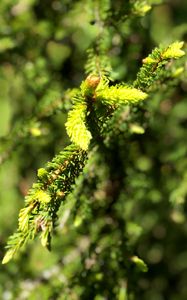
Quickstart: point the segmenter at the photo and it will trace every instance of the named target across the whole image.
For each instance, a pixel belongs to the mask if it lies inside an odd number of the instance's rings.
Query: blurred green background
[[[0,253],[2,258],[5,251],[4,247],[8,237],[16,229],[18,212],[24,203],[24,196],[35,179],[37,169],[49,160],[69,143],[64,127],[66,111],[71,104],[71,91],[64,93],[68,89],[78,87],[85,76],[83,71],[87,56],[86,51],[92,44],[97,34],[97,30],[93,24],[93,14],[89,7],[89,1],[47,0],[0,0],[0,7],[0,206]],[[131,187],[130,196],[124,204],[124,211],[129,222],[127,230],[139,256],[145,260],[149,267],[148,273],[142,275],[136,284],[139,289],[138,300],[187,300],[187,207],[186,203],[187,191],[187,81],[185,75],[175,90],[172,85],[164,95],[158,93],[153,97],[149,110],[154,113],[151,117],[150,127],[138,142],[133,144],[131,149],[134,171],[130,170],[128,177]],[[179,40],[187,41],[187,1],[183,0],[158,1],[146,17],[131,19],[120,26],[120,32],[116,33],[111,29],[112,40],[109,52],[115,80],[129,82],[135,79],[143,57],[147,56],[155,46]],[[62,248],[68,237],[61,239],[61,234],[67,231],[62,225],[64,219],[60,219],[54,242],[53,252],[49,253],[36,242],[28,248],[17,261],[0,267],[0,299],[6,300],[15,299],[66,299],[56,297],[63,282],[61,261],[63,256],[67,254],[71,246],[62,252]],[[75,266],[68,262],[63,271],[71,278]],[[70,299],[79,299],[73,294]]]

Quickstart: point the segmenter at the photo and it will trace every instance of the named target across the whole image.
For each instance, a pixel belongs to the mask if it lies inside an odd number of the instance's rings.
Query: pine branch
[[[50,162],[45,167],[38,170],[38,182],[33,185],[25,199],[25,207],[20,210],[19,217],[19,221],[17,233],[10,237],[7,247],[7,251],[2,262],[4,264],[8,262],[28,241],[40,233],[41,244],[45,247],[50,248],[51,234],[57,220],[57,214],[60,204],[65,201],[65,197],[71,190],[75,180],[82,171],[86,158],[86,152],[78,148],[74,144],[67,147]]]
[[[185,55],[185,52],[180,48],[182,48],[184,43],[182,42],[175,42],[173,43],[167,47],[163,48],[155,48],[149,56],[144,59],[143,60],[143,65],[137,75],[137,78],[134,83],[134,86],[143,90],[143,91],[147,91],[153,84],[161,79],[163,80],[164,77],[167,76],[166,65],[173,59],[177,59]]]
[[[57,213],[61,203],[65,201],[65,196],[71,192],[73,184],[83,169],[92,136],[93,138],[93,145],[104,142],[98,138],[104,130],[106,123],[106,119],[110,119],[118,108],[123,107],[127,107],[128,114],[132,113],[128,108],[132,106],[136,106],[143,102],[149,95],[145,92],[159,77],[164,65],[171,59],[176,59],[184,55],[182,48],[183,42],[176,42],[165,48],[156,48],[143,62],[144,64],[137,76],[134,87],[123,84],[110,86],[109,80],[105,73],[100,72],[101,68],[96,66],[97,72],[93,69],[91,74],[83,81],[73,98],[73,104],[72,108],[69,112],[67,121],[65,125],[68,134],[73,144],[66,148],[49,163],[45,167],[38,170],[38,180],[29,191],[25,199],[25,207],[21,209],[19,216],[18,229],[16,233],[10,237],[7,248],[8,248],[2,263],[7,263],[29,240],[33,239],[39,234],[43,246],[50,249],[51,239],[52,232],[57,220]],[[129,132],[140,134],[144,132],[139,124],[135,124],[133,117],[132,122],[128,124]],[[98,21],[100,27],[105,17],[102,15]],[[47,109],[44,115],[50,113]],[[102,69],[106,69],[105,64]],[[111,125],[115,118],[111,120]],[[102,55],[106,56],[106,53]]]
[[[125,86],[118,86],[108,87],[108,81],[104,77],[101,81],[98,76],[88,76],[85,81],[81,84],[80,92],[74,97],[74,107],[69,113],[66,125],[67,133],[74,144],[68,147],[53,159],[51,163],[48,163],[46,167],[38,170],[38,180],[29,191],[25,199],[25,207],[20,211],[18,229],[17,233],[11,237],[8,243],[8,250],[2,262],[7,263],[29,239],[32,239],[41,231],[40,237],[42,246],[50,247],[51,234],[57,218],[57,212],[62,201],[71,190],[72,185],[75,181],[75,178],[79,175],[83,168],[87,150],[91,139],[91,134],[87,127],[87,118],[92,112],[91,110],[94,103],[97,111],[97,102],[102,102],[107,106],[115,108],[121,105],[136,103],[145,99],[147,95],[139,90]]]

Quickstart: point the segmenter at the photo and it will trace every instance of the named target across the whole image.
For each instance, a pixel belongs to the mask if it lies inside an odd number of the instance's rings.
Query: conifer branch
[[[73,144],[66,148],[50,162],[45,167],[38,170],[38,181],[32,187],[25,198],[25,207],[20,210],[18,224],[18,231],[10,237],[7,247],[7,252],[4,257],[3,263],[7,263],[29,241],[39,235],[42,245],[50,249],[52,232],[57,220],[57,213],[61,203],[65,201],[66,195],[70,193],[74,184],[76,179],[83,170],[90,144],[91,139],[93,139],[93,145],[101,143],[100,135],[105,131],[105,138],[109,137],[106,127],[106,120],[111,119],[111,125],[115,120],[115,116],[114,112],[121,107],[126,107],[125,113],[128,117],[131,113],[129,107],[138,105],[144,101],[148,96],[149,87],[156,81],[161,78],[161,74],[165,69],[165,65],[172,59],[178,59],[184,55],[182,48],[183,42],[176,42],[165,48],[156,48],[148,57],[143,60],[143,65],[138,74],[133,86],[123,84],[111,86],[109,81],[110,65],[107,61],[107,52],[110,46],[102,36],[106,29],[106,22],[112,6],[110,1],[106,0],[98,9],[100,2],[96,0],[95,7],[96,22],[99,29],[98,40],[95,45],[96,53],[93,48],[90,52],[86,68],[89,75],[81,84],[80,89],[76,89],[76,93],[72,92],[73,94],[72,109],[69,110],[67,122],[65,124],[68,135]],[[38,110],[40,119],[53,113],[58,109],[62,110],[63,106],[58,101],[57,105],[48,106],[49,102],[44,100]],[[146,13],[150,8],[146,1],[137,1],[133,3],[130,1],[131,10],[140,15]],[[128,132],[140,134],[144,133],[144,128],[134,122],[135,118],[132,118],[132,123],[128,119]],[[42,111],[43,104],[46,109]],[[141,261],[136,259],[136,264]]]
[[[89,111],[90,105],[90,101],[96,104],[97,111],[97,102],[102,102],[107,106],[116,108],[120,105],[132,104],[144,100],[148,95],[137,89],[124,86],[118,86],[108,87],[108,81],[103,78],[102,80],[96,76],[88,76],[81,86],[80,91],[74,99],[74,108],[69,112],[66,126],[67,132],[70,138],[75,145],[73,144],[68,147],[53,159],[52,162],[47,164],[46,168],[42,168],[38,170],[38,182],[33,185],[25,199],[25,207],[20,211],[18,229],[17,233],[11,237],[8,243],[8,250],[2,262],[7,263],[29,239],[33,239],[41,230],[40,239],[43,246],[50,248],[50,244],[51,234],[57,218],[57,212],[61,203],[64,198],[70,191],[75,179],[82,170],[86,156],[86,151],[88,148],[91,138],[91,134],[87,127],[87,122],[86,120],[89,116],[88,111],[91,115],[93,111]]]
[[[164,47],[156,48],[155,48],[149,56],[144,59],[143,60],[143,65],[137,75],[137,78],[134,83],[134,86],[143,90],[146,91],[156,82],[165,77],[163,76],[167,76],[166,65],[169,61],[173,59],[177,59],[185,55],[185,52],[180,48],[182,48],[184,43],[182,42],[175,42],[173,43],[167,47],[163,48]]]
[[[50,255],[45,253],[37,267],[32,263],[43,251],[34,246],[31,251],[27,251],[26,260],[31,258],[31,262],[19,261],[15,283],[11,284],[12,266],[3,269],[8,270],[2,278],[6,285],[0,295],[23,299],[34,299],[43,295],[48,299],[114,299],[123,300],[151,296],[170,295],[169,284],[176,270],[183,275],[181,263],[181,255],[174,249],[177,265],[171,261],[171,255],[163,255],[163,246],[167,248],[167,229],[185,221],[185,199],[187,195],[186,155],[187,151],[185,142],[186,110],[187,106],[183,99],[186,89],[184,58],[177,63],[175,61],[184,56],[183,42],[175,42],[167,47],[159,47],[143,60],[143,65],[138,74],[134,73],[137,68],[137,61],[147,48],[164,37],[164,31],[172,28],[172,16],[173,6],[168,4],[144,20],[139,20],[163,0],[119,0],[49,1],[49,5],[45,6],[45,1],[20,1],[16,4],[11,1],[2,0],[2,27],[0,48],[2,67],[0,73],[0,84],[4,101],[14,99],[14,106],[10,107],[10,115],[14,121],[11,132],[5,137],[0,138],[0,164],[8,158],[17,149],[22,153],[31,145],[29,150],[30,158],[24,164],[24,157],[10,163],[9,173],[13,177],[5,178],[5,171],[3,167],[0,176],[7,185],[2,190],[7,200],[17,194],[14,190],[15,183],[14,168],[19,172],[28,172],[35,153],[41,152],[36,161],[38,163],[56,140],[57,136],[63,137],[64,114],[68,115],[65,127],[71,144],[62,151],[37,172],[37,180],[29,190],[18,216],[18,230],[8,239],[7,250],[2,263],[6,264],[37,237],[44,248],[51,249],[51,239],[55,233],[54,251]],[[147,291],[152,276],[150,271],[145,282],[139,279],[142,272],[147,272],[149,264],[158,268],[166,263],[174,272],[153,275],[160,282],[165,281],[163,289]],[[178,240],[186,235],[183,226],[178,236],[178,225],[169,238],[169,243],[176,235]],[[186,31],[185,23],[173,33],[179,40]],[[6,200],[6,207],[2,201],[2,215],[4,219],[12,203]],[[27,188],[27,181],[22,179],[18,186],[23,194]],[[166,12],[166,26],[159,22],[160,13]],[[72,87],[75,82],[76,88],[62,92],[62,87]],[[77,88],[84,75],[79,73],[85,65],[85,78]],[[2,107],[1,116],[5,113],[9,118],[9,111]],[[32,276],[24,280],[24,270]],[[163,36],[156,35],[163,26]],[[85,52],[87,47],[87,60],[85,64]],[[34,268],[41,271],[39,276]],[[45,151],[41,148],[45,141]],[[27,114],[27,119],[23,118],[23,114]],[[5,236],[1,236],[3,244]],[[132,84],[132,78],[136,79]]]
[[[7,247],[7,252],[3,260],[3,264],[7,263],[28,241],[40,233],[41,245],[50,249],[50,243],[52,231],[57,221],[57,212],[62,201],[64,202],[66,196],[71,190],[77,176],[81,173],[86,159],[86,152],[72,144],[64,149],[64,151],[60,152],[51,162],[47,163],[46,167],[38,170],[38,182],[33,185],[25,199],[25,207],[20,210],[19,217],[19,221],[17,233],[10,237]]]

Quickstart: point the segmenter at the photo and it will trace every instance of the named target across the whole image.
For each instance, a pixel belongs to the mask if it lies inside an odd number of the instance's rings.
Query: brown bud
[[[89,88],[93,89],[97,89],[96,88],[98,85],[100,81],[100,77],[99,77],[95,75],[90,75],[86,78],[86,82]]]

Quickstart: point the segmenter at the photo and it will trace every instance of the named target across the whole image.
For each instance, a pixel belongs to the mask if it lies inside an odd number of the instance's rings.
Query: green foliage
[[[121,105],[138,103],[146,98],[147,94],[137,89],[126,86],[115,86],[109,87],[106,80],[98,78],[100,77],[90,75],[81,85],[81,94],[76,96],[76,101],[77,103],[69,113],[68,115],[68,119],[65,125],[68,134],[72,142],[79,146],[84,150],[87,150],[92,136],[90,132],[87,128],[86,121],[86,117],[92,114],[91,105],[93,105],[96,111],[100,109],[100,103],[114,109]],[[109,112],[107,116],[109,118]]]
[[[66,123],[66,129],[69,136],[72,142],[81,147],[83,150],[87,150],[91,139],[91,133],[87,130],[85,122],[86,120],[86,105],[82,104],[77,104],[71,112],[69,113],[67,122]]]
[[[33,239],[35,235],[41,232],[40,237],[42,246],[50,248],[50,242],[52,229],[55,224],[57,216],[56,214],[62,201],[67,194],[71,191],[71,187],[77,177],[83,168],[85,157],[85,153],[73,145],[68,147],[61,153],[54,158],[51,162],[47,164],[46,169],[39,169],[38,174],[38,180],[29,191],[25,199],[26,206],[20,210],[19,217],[18,231],[10,238],[10,242],[8,244],[8,250],[3,260],[3,264],[8,262],[20,249],[29,239]]]
[[[185,55],[185,52],[180,48],[182,48],[184,43],[182,42],[175,42],[165,48],[157,48],[153,50],[153,51],[147,58],[143,59],[143,65],[140,71],[137,75],[137,79],[134,84],[137,87],[141,88],[145,90],[150,87],[154,83],[162,80],[167,76],[167,72],[163,72],[163,66],[167,64],[168,60],[175,59],[179,58]]]
[[[0,95],[2,100],[0,115],[0,196],[1,200],[0,223],[2,230],[1,246],[0,299],[58,299],[133,300],[137,299],[172,300],[185,300],[187,293],[186,287],[187,269],[186,262],[187,252],[184,246],[186,235],[186,166],[186,119],[187,104],[185,100],[187,77],[185,61],[186,37],[186,3],[182,1],[141,0],[131,1],[90,0],[70,1],[3,0],[0,4]],[[16,230],[16,217],[18,213],[18,225]],[[24,204],[19,199],[26,199]]]
[[[101,87],[97,92],[96,90],[96,97],[95,95],[96,100],[97,100],[109,105],[119,107],[117,106],[128,104],[135,104],[147,98],[147,94],[142,92],[142,91],[128,86],[124,86],[120,85],[122,86],[103,87],[105,88]]]

